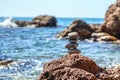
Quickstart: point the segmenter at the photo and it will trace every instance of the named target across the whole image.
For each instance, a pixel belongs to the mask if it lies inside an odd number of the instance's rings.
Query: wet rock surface
[[[15,60],[0,60],[0,66],[6,66],[11,63],[15,62]]]

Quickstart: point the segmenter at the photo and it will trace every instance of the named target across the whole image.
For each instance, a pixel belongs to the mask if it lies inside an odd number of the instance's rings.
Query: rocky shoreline
[[[82,53],[78,54],[78,52],[74,53],[65,55],[59,59],[51,61],[47,63],[43,66],[43,70],[38,79],[39,80],[120,80],[120,65],[119,65],[116,67],[108,69],[109,68],[102,68],[96,64],[93,60],[87,57],[82,55]],[[85,40],[103,42],[111,42],[115,43],[120,44],[120,0],[118,0],[113,4],[111,5],[107,11],[105,16],[104,23],[102,24],[88,24],[84,21],[80,20],[76,20],[71,23],[66,29],[57,34],[56,38],[66,38],[70,32],[77,32],[80,40]],[[34,18],[31,22],[25,21],[15,21],[16,24],[20,27],[26,27],[24,26],[33,27],[56,27],[57,25],[57,21],[55,17],[46,15],[42,15]],[[77,47],[77,43],[75,41],[74,44],[71,43],[65,47],[69,49],[69,48],[71,45],[75,47],[76,48],[73,48],[77,50],[76,45]],[[8,61],[6,62],[1,62],[1,65],[6,65],[14,61]]]
[[[40,75],[38,79],[39,80],[120,80],[120,66],[119,66],[109,69],[100,68],[94,61],[89,58],[84,56],[80,54],[68,54],[66,55],[61,58],[60,59],[51,61],[45,64],[43,68],[43,71]]]
[[[69,53],[68,54],[59,59],[55,60],[49,62],[44,65],[43,70],[38,79],[39,80],[120,80],[120,65],[119,65],[116,67],[108,69],[109,68],[102,68],[97,65],[94,61],[87,57],[82,55],[80,52],[80,54],[72,53],[74,54]],[[87,39],[92,41],[96,41],[101,42],[99,41],[110,42],[108,41],[115,43],[120,43],[120,7],[120,0],[118,0],[113,4],[111,5],[107,11],[105,16],[104,23],[102,24],[88,24],[85,22],[81,20],[76,20],[71,23],[66,29],[57,34],[57,38],[64,38],[68,37],[69,33],[73,32],[77,32],[80,40],[84,40]],[[75,42],[73,46],[73,44],[69,43],[69,47],[67,44],[67,48],[71,49],[70,48],[71,46],[75,47],[76,50],[75,44],[76,46]]]
[[[15,21],[15,22],[18,26],[19,27],[27,27],[25,26],[30,27],[49,27],[47,26],[52,27],[56,27],[57,25],[57,21],[55,17],[53,16],[45,15],[42,15],[38,16],[32,19],[32,21],[28,22],[30,21]]]
[[[59,59],[55,60],[49,62],[44,65],[43,70],[38,79],[39,80],[120,80],[120,66],[110,69],[107,69],[99,67],[93,60],[87,57],[82,55],[80,50],[77,49],[78,43],[77,45],[78,33],[76,32],[72,32],[68,34],[68,37],[69,43],[65,46],[68,50],[68,54]]]
[[[71,23],[66,29],[57,34],[57,38],[62,38],[66,37],[68,33],[73,32],[78,32],[79,36],[79,39],[83,40],[86,39],[94,41],[103,42],[101,41],[105,42],[109,42],[110,41],[114,43],[120,43],[120,39],[119,41],[120,37],[120,7],[119,3],[120,5],[120,0],[117,0],[114,4],[110,5],[110,6],[107,11],[105,16],[104,23],[102,24],[88,24],[85,22],[81,20],[76,20]]]

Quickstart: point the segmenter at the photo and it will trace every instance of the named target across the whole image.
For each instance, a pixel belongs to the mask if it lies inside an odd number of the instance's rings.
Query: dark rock
[[[120,39],[120,0],[117,0],[117,2],[111,5],[107,11],[106,14],[104,23],[101,25],[101,31],[104,32],[108,33]]]
[[[26,21],[15,21],[16,24],[20,27],[24,27],[30,24],[30,22]]]
[[[79,54],[73,54],[64,56],[60,59],[51,61],[51,62],[45,64],[44,67],[43,71],[40,76],[39,79],[40,80],[44,79],[51,80],[70,80],[68,79],[75,80],[96,80],[96,77],[95,79],[94,74],[97,74],[99,72],[99,68],[94,61],[90,59],[87,57],[83,56]]]
[[[81,20],[75,20],[75,22],[74,20],[70,26],[69,26],[64,30],[57,35],[58,38],[63,38],[67,36],[69,34],[67,33],[73,32],[77,32],[79,37],[79,39],[91,38],[90,37],[90,36],[92,32],[92,30],[90,26],[85,22]]]
[[[0,62],[0,66],[6,66],[11,63],[15,61],[16,60],[3,60],[1,61]]]
[[[38,16],[34,18],[33,19],[31,22],[27,21],[15,21],[16,24],[20,27],[26,27],[24,26],[29,27],[44,27],[42,26],[47,27],[49,27],[54,26],[54,28],[57,24],[57,21],[55,17],[46,15],[42,15]]]
[[[39,25],[36,27],[45,26],[50,26],[48,27],[54,26],[54,28],[57,24],[57,21],[55,17],[46,15],[41,15],[36,17],[31,21],[37,24]]]

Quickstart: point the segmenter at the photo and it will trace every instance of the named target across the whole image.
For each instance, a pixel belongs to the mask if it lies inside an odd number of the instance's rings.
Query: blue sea
[[[66,28],[67,26],[71,24],[73,20],[78,19],[84,20],[85,21],[90,24],[97,23],[103,23],[103,20],[105,19],[99,18],[57,18],[58,26],[56,27],[52,27],[32,28],[24,28],[26,27],[20,28],[4,28],[0,26],[0,60],[14,60],[16,61],[6,66],[0,66],[0,80],[36,80],[40,74],[43,69],[43,66],[45,63],[55,59],[57,59],[66,54],[67,54],[67,50],[64,46],[68,43],[68,41],[64,39],[57,39],[55,36],[60,32]],[[120,64],[120,45],[118,44],[106,43],[92,42],[84,41],[80,41],[78,42],[79,46],[78,49],[81,50],[81,54],[86,56],[92,59],[101,67],[105,67],[109,68],[114,66]],[[23,20],[30,21],[34,18],[30,17],[14,17],[13,20]],[[3,17],[0,17],[0,22],[4,21],[7,18]]]

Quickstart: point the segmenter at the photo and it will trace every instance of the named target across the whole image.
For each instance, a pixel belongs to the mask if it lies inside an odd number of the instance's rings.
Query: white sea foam
[[[0,23],[0,27],[8,28],[12,28],[10,27],[15,28],[18,26],[14,21],[13,21],[11,17],[8,18],[4,20],[4,21]]]

